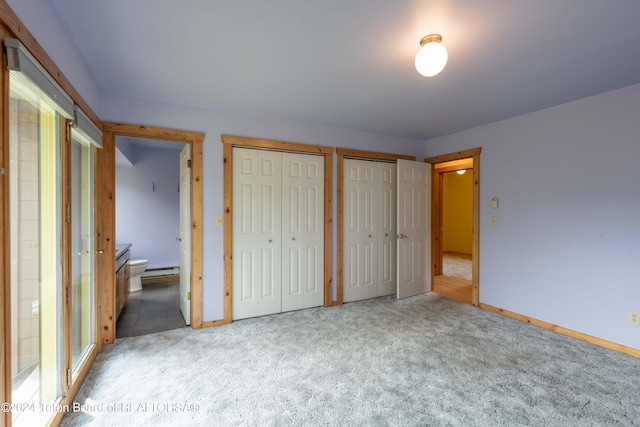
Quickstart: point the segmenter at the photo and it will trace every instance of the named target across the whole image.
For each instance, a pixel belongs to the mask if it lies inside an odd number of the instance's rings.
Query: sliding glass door
[[[62,346],[61,227],[61,176],[60,163],[61,117],[49,101],[33,90],[31,82],[13,73],[10,80],[10,151],[11,295],[11,352],[12,401],[23,409],[12,412],[14,425],[40,425],[52,415],[40,410],[45,406],[53,404],[63,395],[62,373],[63,369]]]
[[[72,133],[71,151],[70,222],[71,258],[71,344],[72,372],[76,375],[88,352],[95,341],[94,285],[94,273],[93,200],[93,149],[91,142],[74,129]]]

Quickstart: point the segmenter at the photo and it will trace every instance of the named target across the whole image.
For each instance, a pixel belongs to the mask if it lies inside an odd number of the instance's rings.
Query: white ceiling
[[[425,140],[640,82],[640,1],[634,0],[485,0],[123,0],[95,1],[77,0],[50,0],[103,91],[256,115],[261,115]],[[439,32],[449,53],[449,62],[441,74],[433,78],[421,77],[412,64],[422,36]]]

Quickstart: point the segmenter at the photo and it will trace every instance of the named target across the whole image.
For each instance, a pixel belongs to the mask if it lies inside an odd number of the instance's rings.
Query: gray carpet
[[[430,293],[399,301],[389,297],[239,321],[227,326],[199,330],[179,329],[143,336],[119,339],[100,354],[77,396],[76,402],[87,406],[84,411],[67,414],[62,425],[272,426],[613,426],[640,425],[640,360],[548,331]]]

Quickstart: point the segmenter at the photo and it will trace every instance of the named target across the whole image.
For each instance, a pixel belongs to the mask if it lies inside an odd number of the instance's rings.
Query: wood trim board
[[[103,131],[103,148],[95,151],[94,197],[95,246],[96,254],[95,258],[96,308],[96,340],[101,349],[106,344],[114,343],[115,337],[116,310],[115,303],[115,151],[115,135],[109,131]]]
[[[103,150],[109,149],[97,157],[96,164],[102,164],[101,170],[96,172],[96,181],[106,180],[110,184],[102,183],[100,190],[96,187],[96,210],[102,218],[101,229],[103,233],[110,233],[111,244],[115,245],[115,136],[125,136],[192,144],[191,195],[191,297],[191,325],[194,329],[203,327],[202,315],[202,145],[205,133],[131,124],[103,122]],[[115,250],[106,248],[109,242],[103,241],[105,252],[97,257],[100,261],[98,272],[104,279],[98,295],[99,302],[105,297],[99,316],[102,344],[111,343],[115,340],[115,307],[109,302],[115,298],[115,275],[112,271],[115,264]],[[98,239],[102,238],[98,229]],[[105,213],[112,213],[106,217]],[[98,225],[98,217],[95,224]]]

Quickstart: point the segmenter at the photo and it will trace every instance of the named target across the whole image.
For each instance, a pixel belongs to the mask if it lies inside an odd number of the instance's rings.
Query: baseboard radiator
[[[142,273],[141,278],[143,284],[157,283],[179,280],[179,266],[171,267],[150,268],[146,270]]]

